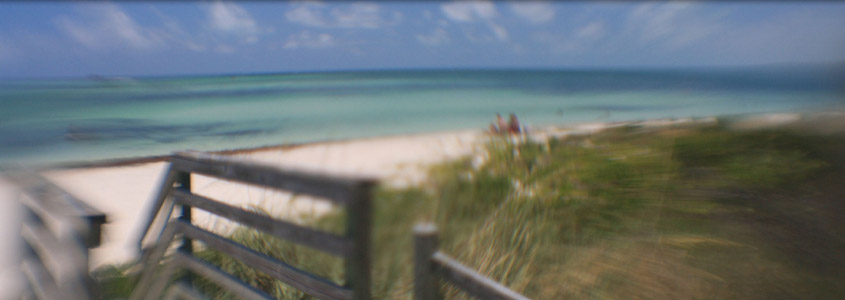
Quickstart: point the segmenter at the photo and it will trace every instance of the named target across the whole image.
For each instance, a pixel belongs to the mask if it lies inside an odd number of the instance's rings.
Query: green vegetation
[[[622,128],[593,135],[550,140],[546,143],[513,143],[503,138],[492,138],[483,164],[468,158],[433,167],[429,183],[416,188],[378,190],[375,201],[373,294],[379,299],[410,299],[412,288],[412,224],[426,219],[439,225],[442,250],[470,267],[534,299],[833,299],[845,293],[843,222],[841,217],[845,168],[842,152],[845,140],[838,136],[805,135],[785,130],[734,132],[715,126],[658,129]],[[292,246],[251,230],[238,229],[232,237],[250,247],[343,284],[342,262],[303,247]],[[220,254],[204,251],[202,256],[250,283],[283,299],[309,298]],[[313,221],[319,227],[334,231],[342,229],[342,215],[332,215]],[[447,298],[465,298],[459,292],[446,287]],[[211,286],[205,286],[206,292],[228,298]],[[122,286],[122,280],[109,286]]]

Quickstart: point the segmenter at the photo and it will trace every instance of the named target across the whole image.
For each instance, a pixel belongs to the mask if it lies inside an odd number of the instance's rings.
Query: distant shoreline
[[[246,154],[274,150],[289,150],[309,146],[357,141],[363,142],[369,140],[392,138],[412,137],[435,134],[443,134],[469,132],[486,132],[482,129],[459,129],[455,130],[450,130],[384,135],[356,138],[344,138],[324,140],[318,140],[309,142],[278,144],[274,144],[261,146],[207,151],[202,151],[209,153],[219,155],[229,155]],[[166,155],[160,155],[133,157],[119,158],[89,161],[77,161],[63,162],[44,165],[36,169],[43,170],[53,170],[76,169],[117,167],[128,166],[166,161],[170,157],[170,153]],[[192,149],[183,149],[172,151],[175,152]]]
[[[584,122],[569,124],[542,125],[531,129],[542,135],[547,135],[559,131],[593,131],[613,127],[631,125],[656,126],[678,124],[706,120],[718,120],[722,122],[735,123],[739,127],[765,127],[787,122],[793,122],[810,119],[829,114],[845,114],[845,106],[837,106],[822,110],[757,113],[701,117],[661,118],[641,120]],[[290,150],[306,146],[390,138],[410,137],[442,133],[450,133],[469,132],[486,133],[485,129],[460,129],[385,135],[356,138],[344,138],[313,141],[309,142],[263,145],[263,146],[204,151],[210,153],[220,155],[230,155],[245,154],[273,150]],[[170,155],[161,155],[118,158],[89,161],[74,161],[55,163],[42,165],[36,168],[40,170],[54,170],[117,167],[145,164],[166,161]]]

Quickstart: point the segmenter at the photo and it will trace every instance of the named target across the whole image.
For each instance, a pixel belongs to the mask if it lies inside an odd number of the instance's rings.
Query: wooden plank
[[[30,190],[33,188],[41,188],[43,192],[48,192],[52,196],[58,196],[65,197],[64,201],[55,201],[57,211],[67,215],[72,215],[88,219],[105,221],[105,214],[101,211],[74,197],[36,172],[28,170],[20,170],[7,173],[6,177],[10,179],[14,183],[26,190]]]
[[[438,251],[431,257],[434,264],[434,272],[452,284],[460,288],[476,298],[485,299],[528,300],[528,298],[507,288],[499,283],[481,275],[457,262],[446,255]]]
[[[372,185],[375,181],[369,178],[360,178],[342,177],[334,175],[313,173],[300,170],[292,171],[236,160],[229,157],[219,156],[196,152],[178,152],[171,157],[171,162],[174,168],[182,171],[201,174],[244,183],[253,184],[322,197],[340,204],[345,204],[348,200],[347,196],[351,190],[361,185]]]
[[[171,193],[175,202],[184,205],[188,205],[223,217],[241,224],[255,228],[279,238],[287,240],[343,257],[347,256],[352,246],[349,239],[329,233],[301,226],[255,213],[208,198],[179,190],[174,188]]]
[[[186,172],[178,172],[173,190],[176,189],[187,193],[191,193],[191,174]],[[183,222],[190,224],[192,223],[192,207],[189,205],[181,205],[181,211],[178,219]],[[178,250],[186,254],[191,255],[193,254],[193,243],[191,239],[183,235],[181,244]],[[193,274],[187,274],[181,279],[188,284],[193,284]]]
[[[203,242],[209,247],[219,251],[257,270],[273,277],[287,284],[308,294],[321,299],[352,299],[350,291],[327,280],[301,270],[263,254],[257,252],[244,246],[192,225],[177,220],[180,232],[193,239]]]
[[[174,263],[172,259],[164,263],[164,268],[161,274],[158,275],[152,283],[148,286],[144,286],[136,285],[135,290],[136,291],[139,289],[144,289],[145,296],[141,299],[148,300],[157,300],[161,297],[163,292],[168,284],[175,273],[181,266]]]
[[[350,286],[353,292],[353,299],[370,299],[371,269],[371,253],[370,249],[371,243],[371,224],[372,220],[371,197],[371,185],[359,186],[351,191],[349,196],[351,200],[347,207],[347,236],[353,241],[353,247],[346,261],[346,272],[347,282]]]
[[[19,199],[27,214],[26,222],[34,226],[39,225],[54,233],[53,236],[63,236],[67,235],[76,236],[85,231],[86,227],[84,222],[73,222],[72,218],[63,215],[52,213],[44,201],[37,201],[37,198],[30,195],[27,197],[20,197]]]
[[[45,264],[52,277],[57,279],[57,283],[63,286],[67,285],[75,289],[84,289],[85,286],[84,279],[88,275],[87,262],[84,258],[82,253],[85,249],[82,244],[71,244],[63,243],[42,226],[26,223],[22,225],[21,234],[24,240]]]
[[[214,282],[220,286],[244,299],[274,299],[273,297],[251,286],[228,274],[216,267],[208,263],[194,257],[188,255],[183,252],[177,252],[173,258],[173,264],[183,267],[198,275],[206,278]]]
[[[85,226],[74,229],[89,248],[98,246],[101,241],[101,226],[107,221],[104,213],[79,200],[38,174],[27,170],[20,170],[5,175],[12,182],[22,188],[27,197],[19,198],[25,205],[31,207],[43,219],[48,220],[49,226],[55,226],[56,220],[68,217],[78,218],[85,222]]]
[[[37,258],[26,258],[21,264],[21,270],[28,281],[33,292],[38,299],[58,299],[58,288],[55,281],[46,269]]]
[[[183,283],[179,283],[171,286],[167,291],[164,298],[166,300],[175,300],[179,299],[194,300],[206,300],[207,298],[202,294],[188,285]]]
[[[432,255],[437,251],[438,244],[437,227],[432,223],[417,224],[414,228],[414,300],[432,300],[439,299],[439,288],[438,279],[434,274],[431,259]]]
[[[59,256],[57,252],[63,252],[61,251],[45,252],[34,248],[44,246],[29,241],[33,238],[33,230],[27,228],[26,245],[32,253],[32,254],[22,262],[21,267],[30,281],[30,284],[41,299],[56,299],[60,298],[70,300],[77,299],[81,300],[90,298],[90,285],[89,287],[87,268],[80,270],[79,262],[75,260],[70,260],[70,264],[63,264],[65,257]],[[50,266],[44,264],[44,256],[49,256]]]
[[[161,183],[158,188],[158,190],[153,199],[152,204],[143,223],[142,228],[137,239],[137,244],[138,250],[143,250],[144,246],[144,242],[148,240],[147,235],[150,231],[155,221],[160,214],[160,211],[165,202],[168,193],[172,187],[176,179],[176,172],[174,172],[173,166],[169,165],[165,172]],[[169,213],[163,217],[168,219],[170,215]],[[167,222],[166,220],[160,223],[163,224]],[[156,243],[153,239],[152,244]]]
[[[158,242],[148,253],[142,261],[143,269],[139,280],[129,299],[132,300],[137,300],[145,298],[146,293],[150,290],[148,288],[153,282],[155,274],[160,262],[170,246],[177,232],[178,226],[174,224],[174,223],[179,221],[173,221],[165,227],[165,230]]]

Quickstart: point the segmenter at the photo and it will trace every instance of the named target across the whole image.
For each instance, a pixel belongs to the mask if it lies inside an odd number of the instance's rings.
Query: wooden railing
[[[105,214],[72,196],[34,172],[19,170],[5,172],[4,177],[21,189],[18,198],[22,205],[24,212],[21,228],[24,250],[20,267],[26,279],[26,287],[22,298],[82,300],[96,298],[96,289],[89,274],[89,248],[98,246],[101,238],[101,227],[106,221]]]
[[[439,280],[443,279],[472,296],[481,299],[517,299],[522,300],[527,298],[490,279],[483,276],[459,263],[445,254],[437,250],[438,246],[437,230],[435,225],[430,223],[417,224],[414,229],[415,250],[414,259],[414,299],[419,300],[429,300],[440,299],[440,287]]]
[[[138,245],[142,250],[143,271],[131,299],[158,299],[164,296],[193,299],[203,297],[190,284],[190,280],[175,284],[167,290],[167,285],[176,270],[186,269],[215,283],[226,290],[245,299],[272,299],[272,297],[193,255],[192,241],[196,240],[284,283],[319,299],[370,299],[370,261],[371,217],[370,196],[374,181],[366,178],[350,178],[284,170],[196,152],[182,152],[172,155],[168,169],[144,226]],[[301,194],[321,197],[345,207],[348,222],[345,235],[339,235],[305,227],[252,212],[192,193],[190,174],[197,174]],[[285,240],[307,246],[346,259],[346,286],[340,286],[326,279],[299,269],[192,224],[191,214],[193,207],[255,229]],[[182,239],[177,253],[170,255],[161,272],[157,272],[172,243],[175,239]],[[182,208],[179,218],[169,220],[176,205]]]

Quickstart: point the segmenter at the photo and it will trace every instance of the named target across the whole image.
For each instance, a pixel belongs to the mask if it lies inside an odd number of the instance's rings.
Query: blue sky
[[[808,3],[722,2],[500,2],[478,1],[464,2],[211,2],[154,2],[0,3],[0,78],[57,76],[217,74],[370,69],[444,68],[582,68],[695,67],[814,63],[825,64],[845,62],[845,3],[823,2]]]

